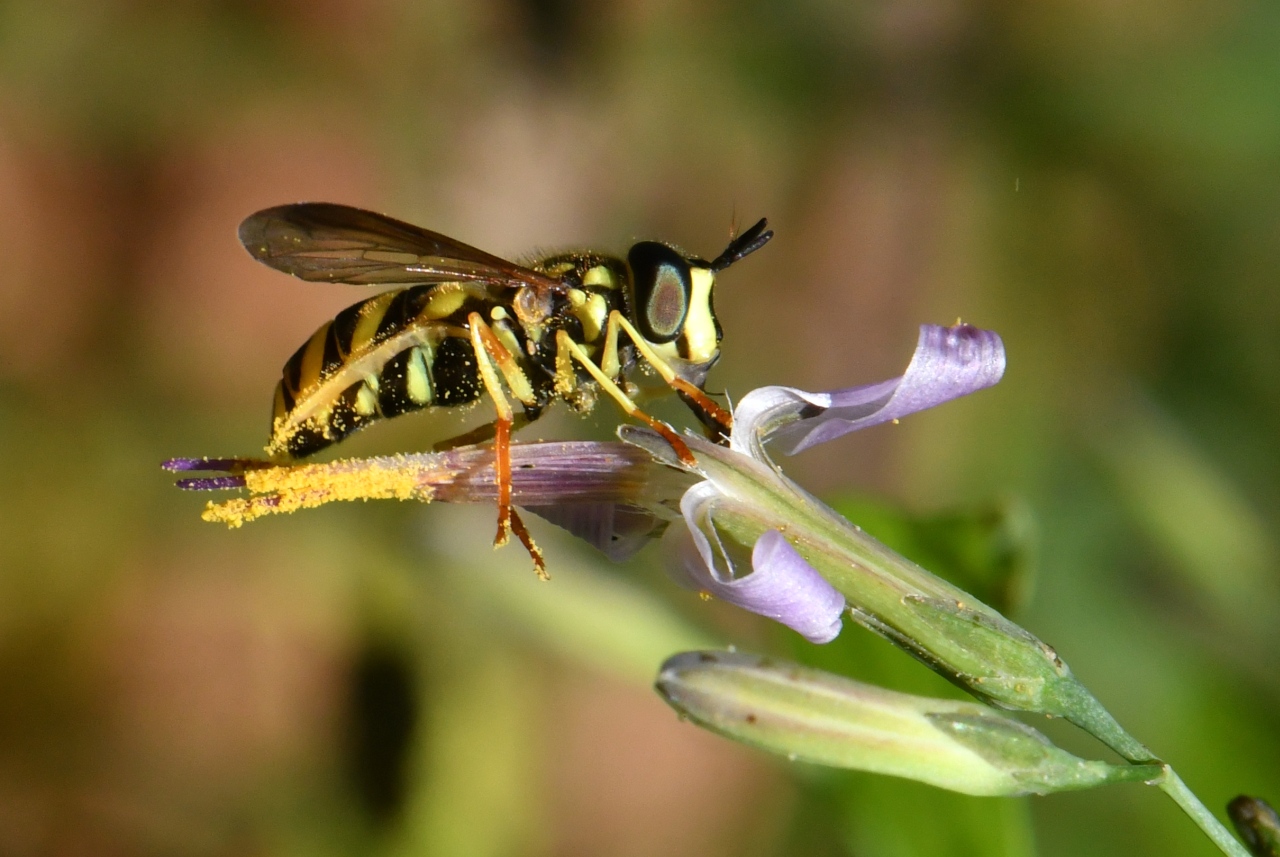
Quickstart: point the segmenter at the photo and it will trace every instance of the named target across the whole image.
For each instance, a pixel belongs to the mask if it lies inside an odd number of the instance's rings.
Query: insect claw
[[[542,580],[550,580],[543,553],[533,540],[518,512],[510,506],[502,506],[499,513],[499,528],[493,544],[495,549],[503,547],[509,543],[510,536],[513,532],[529,554],[533,561],[535,573]]]
[[[512,529],[533,560],[535,572],[540,580],[549,580],[550,576],[547,571],[544,557],[541,550],[533,540],[518,513],[512,508],[510,523]]]
[[[498,529],[493,542],[494,549],[506,546],[509,542],[511,527],[510,515],[511,511],[508,507],[502,507],[499,512]]]

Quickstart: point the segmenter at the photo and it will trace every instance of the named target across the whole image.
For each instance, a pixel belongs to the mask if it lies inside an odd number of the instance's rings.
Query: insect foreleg
[[[665,383],[680,394],[687,404],[701,411],[708,418],[719,426],[722,434],[727,436],[732,426],[732,415],[709,398],[702,389],[680,377],[670,365],[660,356],[653,349],[630,322],[619,311],[615,310],[610,313],[609,328],[612,332],[619,326],[627,333],[640,354],[659,374]],[[614,353],[616,358],[616,335],[614,345]]]

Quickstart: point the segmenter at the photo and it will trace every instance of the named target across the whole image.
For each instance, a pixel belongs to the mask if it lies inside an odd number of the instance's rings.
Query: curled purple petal
[[[751,552],[751,572],[737,575],[713,525],[707,525],[715,545],[697,522],[699,509],[719,495],[710,483],[702,483],[690,489],[681,505],[688,526],[676,526],[671,529],[677,561],[673,566],[681,583],[788,626],[813,643],[822,644],[834,640],[841,630],[841,615],[845,606],[845,598],[800,556],[778,530],[769,530],[758,538]]]
[[[776,530],[769,530],[758,539],[752,551],[753,574],[746,579],[758,578],[755,595],[766,596],[774,613],[764,613],[796,630],[812,642],[821,644],[834,640],[841,630],[841,617],[846,603],[845,598],[805,561],[798,551]]]
[[[904,375],[883,382],[826,393],[812,393],[788,387],[765,387],[750,392],[736,408],[733,445],[740,450],[758,453],[761,440],[780,440],[785,451],[792,454],[859,429],[891,421],[995,384],[1002,377],[1006,364],[1003,344],[997,333],[960,323],[953,327],[922,325],[916,350]]]

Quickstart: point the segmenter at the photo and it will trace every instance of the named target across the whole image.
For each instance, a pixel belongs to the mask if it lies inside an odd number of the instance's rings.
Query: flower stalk
[[[699,473],[719,492],[698,522],[712,536],[711,541],[745,557],[768,531],[780,533],[805,562],[847,599],[851,619],[894,643],[971,694],[998,707],[1060,716],[1094,734],[1131,762],[1154,762],[1154,756],[1125,732],[1076,678],[1054,649],[985,604],[879,543],[767,464],[692,436],[685,440],[696,455]],[[660,452],[659,437],[628,427],[621,436]]]

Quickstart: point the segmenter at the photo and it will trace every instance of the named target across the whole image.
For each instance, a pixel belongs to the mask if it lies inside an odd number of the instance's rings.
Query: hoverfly
[[[689,461],[689,450],[670,427],[644,413],[633,400],[627,376],[641,360],[653,368],[716,436],[727,437],[732,416],[709,398],[702,386],[718,355],[722,331],[713,311],[712,292],[717,273],[763,246],[773,235],[764,219],[734,238],[714,261],[689,256],[664,243],[644,241],[632,245],[625,259],[587,251],[546,256],[526,268],[431,231],[365,210],[329,203],[304,203],[268,208],[247,218],[239,227],[240,240],[255,260],[307,281],[395,287],[348,307],[323,326],[288,360],[276,390],[268,455],[277,462],[306,458],[375,421],[426,408],[462,406],[489,395],[497,418],[486,427],[437,444],[439,448],[493,438],[499,510],[497,546],[513,531],[529,552],[540,575],[546,575],[543,560],[511,502],[510,432],[536,419],[553,400],[560,398],[582,413],[591,408],[600,389],[627,413],[656,429]]]

